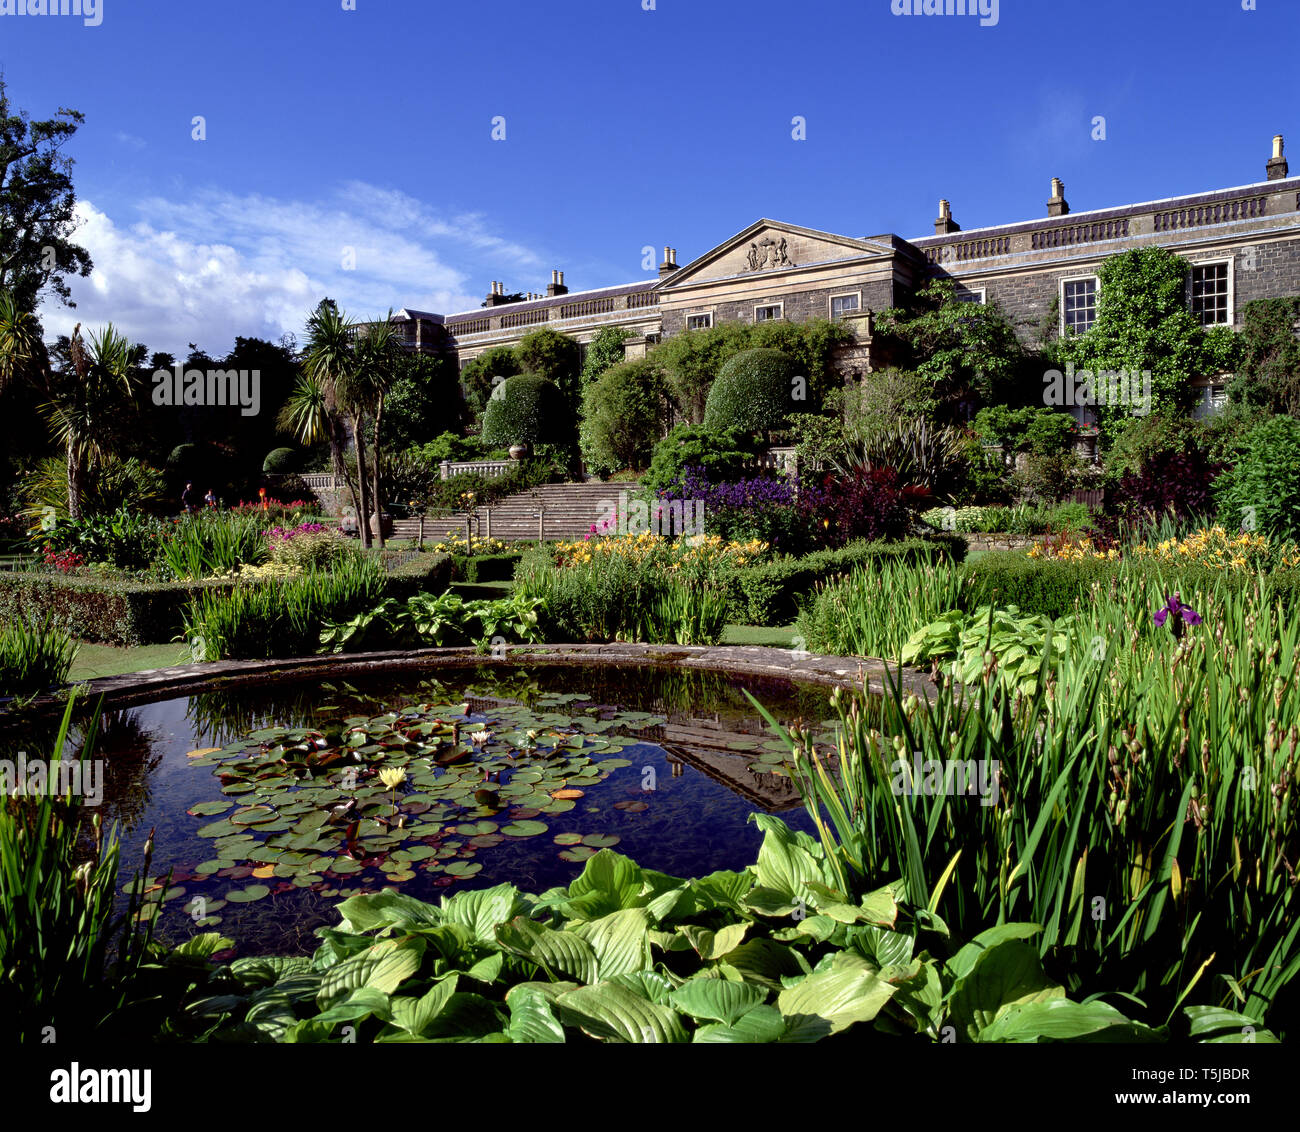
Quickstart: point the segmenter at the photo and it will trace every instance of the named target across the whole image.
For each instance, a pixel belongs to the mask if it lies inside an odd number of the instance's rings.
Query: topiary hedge
[[[301,455],[298,450],[291,447],[279,447],[269,452],[264,460],[262,469],[265,474],[286,475],[298,471]]]
[[[801,601],[812,595],[816,585],[876,561],[962,561],[966,553],[966,541],[959,536],[945,532],[933,537],[874,542],[857,541],[839,549],[818,551],[798,558],[791,557],[733,570],[729,582],[730,619],[735,622],[758,625],[778,625],[791,623],[797,615]]]
[[[508,378],[497,386],[488,402],[483,424],[482,440],[490,445],[561,443],[571,430],[569,412],[562,393],[553,382],[528,374]]]
[[[796,360],[778,349],[754,349],[740,352],[723,364],[708,394],[703,423],[705,428],[715,430],[738,428],[752,433],[765,432],[781,428],[792,413],[804,412],[809,408],[806,374],[800,374]]]
[[[507,552],[496,554],[487,554],[471,556],[459,555],[452,555],[452,576],[455,581],[469,583],[479,583],[493,581],[509,581],[513,579],[515,570],[523,556],[523,552]]]
[[[39,621],[51,615],[65,621],[72,635],[81,640],[126,646],[172,642],[180,634],[191,598],[201,591],[228,589],[236,583],[225,579],[167,583],[151,583],[129,580],[79,577],[40,572],[0,573],[0,622],[14,622],[24,615]],[[402,599],[418,592],[441,593],[451,584],[452,561],[448,554],[422,553],[410,558],[392,558],[387,565],[384,595]]]

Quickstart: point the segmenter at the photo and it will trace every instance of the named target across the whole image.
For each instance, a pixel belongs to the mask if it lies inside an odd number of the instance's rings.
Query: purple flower
[[[1166,594],[1167,604],[1153,615],[1155,624],[1158,628],[1163,628],[1167,622],[1175,639],[1181,639],[1185,625],[1195,626],[1202,624],[1202,618],[1197,612],[1183,602],[1179,593],[1175,593],[1171,598]]]

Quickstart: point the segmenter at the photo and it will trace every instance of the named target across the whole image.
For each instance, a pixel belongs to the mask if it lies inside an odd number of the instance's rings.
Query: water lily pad
[[[331,864],[331,871],[338,874],[353,873],[361,871],[363,867],[360,862],[348,857],[339,857]]]
[[[562,850],[558,855],[560,859],[571,862],[583,862],[595,855],[596,850],[582,845],[572,847]]]
[[[266,885],[256,884],[240,890],[231,890],[225,898],[232,903],[246,903],[261,899],[269,895],[270,890]]]
[[[210,748],[193,749],[187,753],[187,758],[201,758],[212,755],[224,753],[222,748]]]
[[[618,835],[608,834],[593,834],[582,837],[582,844],[595,849],[606,848],[610,848],[619,843],[622,839]]]
[[[614,808],[630,813],[636,813],[643,812],[649,808],[649,803],[638,800],[626,800],[614,803]]]
[[[555,799],[543,808],[543,812],[554,815],[568,812],[575,808],[576,802],[566,799]]]
[[[214,874],[224,866],[222,862],[217,860],[210,860],[201,863],[194,868],[195,873],[201,876],[206,876]]]
[[[524,820],[511,823],[503,827],[501,831],[505,836],[517,838],[536,836],[546,832],[549,827],[543,822],[532,820]]]
[[[262,825],[273,821],[279,816],[273,808],[262,804],[238,808],[228,820],[236,826],[251,826]]]
[[[463,861],[456,861],[447,865],[445,869],[446,874],[450,877],[466,878],[475,875],[483,869],[482,864]]]
[[[584,835],[574,832],[566,832],[555,835],[553,840],[555,844],[562,846],[573,846],[581,844]]]
[[[192,816],[211,816],[228,811],[235,804],[230,801],[218,801],[201,802],[188,809],[187,813]]]
[[[598,767],[606,769],[618,769],[631,766],[633,765],[632,761],[624,758],[611,758],[600,760]]]
[[[223,819],[203,826],[196,832],[202,837],[217,838],[231,833],[238,832],[238,827],[234,825],[227,819]]]
[[[550,797],[554,799],[578,799],[584,797],[584,791],[579,789],[567,787],[551,791]]]

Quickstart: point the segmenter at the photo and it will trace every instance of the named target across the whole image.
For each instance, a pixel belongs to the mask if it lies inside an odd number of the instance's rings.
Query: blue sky
[[[557,267],[573,291],[644,278],[642,248],[674,245],[683,264],[763,216],[854,236],[928,234],[942,196],[964,229],[1043,216],[1052,176],[1063,178],[1074,211],[1261,181],[1273,133],[1291,136],[1300,163],[1300,106],[1295,99],[1300,2],[1264,0],[1248,12],[1239,0],[1000,0],[995,26],[968,16],[893,16],[890,0],[652,0],[499,0],[491,4],[437,0],[324,0],[103,0],[99,27],[74,17],[0,15],[0,61],[13,103],[40,118],[62,105],[82,110],[88,120],[69,148],[96,277],[74,282],[75,312],[50,304],[42,311],[48,334],[110,320],[154,349],[227,349],[236,334],[271,336],[300,331],[307,312],[326,293],[359,316],[405,305],[447,313],[477,307],[496,278],[510,290],[541,291]],[[206,118],[206,141],[192,140],[194,116]],[[505,141],[492,140],[493,117],[505,118]],[[1093,141],[1094,117],[1105,116],[1106,140]],[[806,120],[806,141],[792,138],[794,117]]]

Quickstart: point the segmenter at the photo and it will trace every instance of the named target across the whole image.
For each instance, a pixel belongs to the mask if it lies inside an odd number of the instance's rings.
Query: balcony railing
[[[1154,214],[1154,231],[1172,231],[1265,216],[1267,199],[1264,195],[1228,201],[1168,210]]]

